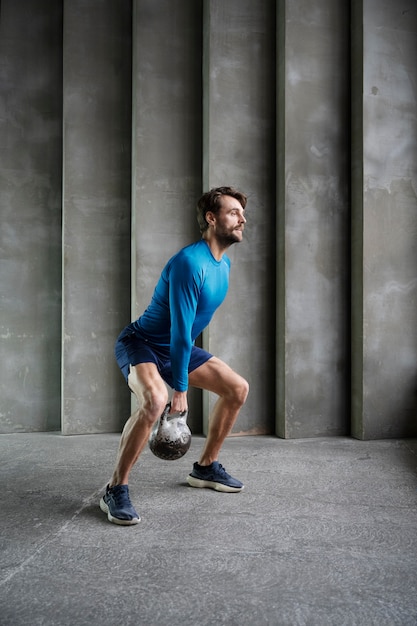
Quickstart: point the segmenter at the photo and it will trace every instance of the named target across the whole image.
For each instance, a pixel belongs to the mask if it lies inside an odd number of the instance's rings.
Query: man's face
[[[214,233],[217,240],[222,244],[227,246],[242,241],[244,226],[246,222],[245,212],[238,200],[230,196],[224,195],[221,199],[221,208],[217,214],[213,215],[214,221]]]

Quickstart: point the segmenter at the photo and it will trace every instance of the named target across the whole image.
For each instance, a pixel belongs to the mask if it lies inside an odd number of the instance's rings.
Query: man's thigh
[[[227,392],[238,383],[243,380],[241,376],[234,371],[230,366],[217,357],[214,356],[189,374],[189,383],[191,386],[213,392],[219,395],[227,395]]]
[[[130,369],[128,377],[128,385],[131,390],[137,397],[141,399],[147,396],[148,393],[155,394],[155,393],[162,394],[167,393],[166,387],[164,382],[158,371],[156,364],[151,362],[146,362],[144,363],[140,363],[134,366],[130,365]]]

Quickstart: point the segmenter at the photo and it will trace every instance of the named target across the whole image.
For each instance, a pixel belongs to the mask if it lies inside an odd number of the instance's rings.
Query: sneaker
[[[140,521],[140,517],[135,510],[130,501],[128,485],[117,485],[113,487],[106,486],[106,492],[100,501],[100,507],[103,512],[106,513],[109,521],[121,525],[132,525],[136,524]]]
[[[200,466],[198,463],[194,463],[193,469],[187,478],[187,481],[190,486],[198,488],[210,488],[218,491],[231,493],[234,492],[239,492],[243,490],[244,486],[241,482],[229,475],[221,464],[215,461],[209,466]]]

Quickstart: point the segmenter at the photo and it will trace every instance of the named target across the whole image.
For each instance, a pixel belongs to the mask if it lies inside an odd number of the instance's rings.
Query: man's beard
[[[232,245],[241,241],[239,237],[235,234],[235,230],[230,232],[216,233],[216,239],[222,248],[223,247],[228,247]]]

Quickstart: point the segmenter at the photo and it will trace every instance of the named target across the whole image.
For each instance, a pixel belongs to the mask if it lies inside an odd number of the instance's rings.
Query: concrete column
[[[348,295],[349,195],[348,191],[349,153],[349,14],[347,2],[333,0],[297,1],[283,0],[278,3],[278,156],[278,305],[277,336],[278,400],[277,433],[283,437],[305,437],[348,434],[348,418],[349,356],[347,348],[349,323]]]
[[[276,198],[275,193],[275,2],[269,1],[258,3],[247,0],[208,0],[205,4],[204,33],[204,187],[208,188],[224,185],[233,185],[248,194],[247,217],[248,221],[243,242],[228,251],[232,263],[230,289],[225,302],[215,316],[204,338],[206,348],[224,360],[233,368],[247,378],[251,386],[251,392],[234,430],[236,434],[262,434],[274,432],[275,347],[274,343],[275,245]],[[206,416],[216,398],[209,393],[206,398]]]
[[[110,0],[91,2],[84,0],[73,0],[64,2],[64,174],[63,197],[63,330],[62,429],[65,434],[114,431],[119,430],[129,414],[129,395],[114,358],[113,347],[118,333],[130,319],[130,242],[131,112],[131,3],[127,0],[115,3]]]
[[[416,102],[417,14],[414,0],[364,0],[352,2],[353,134],[353,203],[353,266],[352,297],[353,302],[352,371],[352,435],[362,439],[417,436],[417,395],[416,390],[417,368],[417,200],[417,125]]]
[[[133,273],[132,318],[136,319],[148,305],[163,266],[176,251],[200,237],[196,217],[196,203],[202,192],[202,82],[201,75],[202,1],[172,0],[136,0],[134,4],[133,41],[133,217],[132,225],[133,255]],[[189,400],[189,423],[193,432],[202,432],[201,393],[190,389]]]
[[[17,3],[12,0],[3,0],[1,4],[0,37],[0,207],[1,213],[0,246],[1,253],[0,270],[1,297],[0,302],[0,432],[58,430],[60,407],[61,263],[61,120],[62,91],[61,74],[62,42],[62,7],[60,2],[51,3],[45,0],[23,0]]]

